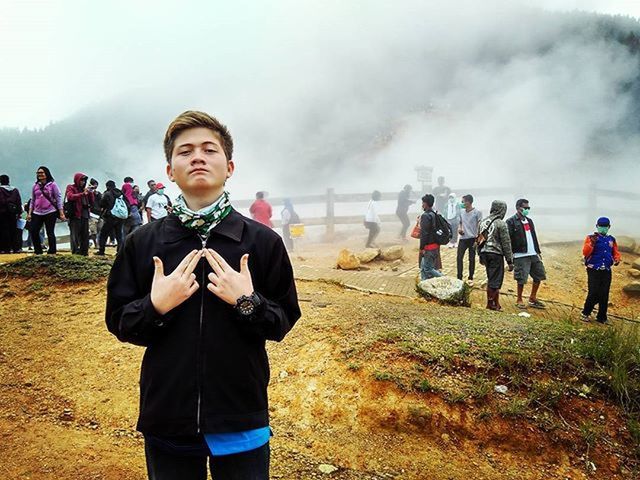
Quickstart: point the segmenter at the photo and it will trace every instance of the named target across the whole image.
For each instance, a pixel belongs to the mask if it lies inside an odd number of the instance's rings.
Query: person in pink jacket
[[[63,210],[63,206],[62,195],[48,168],[44,166],[40,166],[37,170],[37,174],[36,181],[32,189],[32,200],[30,204],[27,221],[30,221],[30,230],[34,248],[34,253],[39,254],[43,253],[39,233],[44,223],[47,234],[48,240],[48,254],[57,254],[57,249],[55,231],[55,226],[57,219],[66,220]]]

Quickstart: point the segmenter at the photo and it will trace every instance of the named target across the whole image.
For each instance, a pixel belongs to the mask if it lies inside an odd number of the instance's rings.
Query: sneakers
[[[592,321],[592,319],[590,315],[586,315],[582,313],[580,315],[580,319],[584,322],[588,323]]]
[[[468,279],[467,282],[466,282],[469,287],[473,287],[474,286],[474,282],[473,279]]]
[[[545,304],[540,301],[536,299],[537,300],[530,300],[528,303],[529,306],[533,308],[541,309],[545,309],[546,308]]]

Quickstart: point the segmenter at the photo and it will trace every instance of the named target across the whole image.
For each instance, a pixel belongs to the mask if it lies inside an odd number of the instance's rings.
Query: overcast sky
[[[317,22],[329,26],[332,22],[357,21],[362,8],[369,9],[372,2],[354,1],[307,2],[298,0],[213,2],[159,2],[155,0],[94,2],[75,0],[48,1],[38,0],[0,0],[0,63],[2,70],[0,93],[0,127],[40,127],[61,119],[91,104],[106,101],[128,91],[171,91],[174,98],[186,93],[193,102],[193,92],[180,92],[179,80],[187,77],[192,85],[204,71],[208,77],[201,79],[203,86],[232,81],[234,70],[245,76],[255,72],[264,77],[282,48],[297,43],[309,45],[291,65],[313,69],[313,50],[323,44],[322,29],[306,29],[307,22]],[[529,6],[569,10],[578,9],[640,17],[640,1],[618,0],[522,0]],[[419,2],[408,0],[393,3],[395,10],[404,8],[409,13],[427,3],[435,9],[440,2]],[[499,7],[500,1],[487,1],[486,15],[492,15]],[[200,48],[205,38],[209,46],[214,39],[215,47]],[[379,2],[377,9],[383,11],[385,2]]]

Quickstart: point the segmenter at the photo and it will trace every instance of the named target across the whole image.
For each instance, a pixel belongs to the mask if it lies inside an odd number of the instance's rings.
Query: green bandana
[[[185,227],[196,231],[203,238],[230,213],[232,208],[229,199],[229,194],[225,191],[213,204],[196,212],[188,208],[183,196],[179,195],[173,206],[173,212]]]

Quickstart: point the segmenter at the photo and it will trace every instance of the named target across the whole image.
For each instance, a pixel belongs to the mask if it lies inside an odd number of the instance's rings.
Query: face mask
[[[459,204],[460,208],[465,208],[465,204],[462,202]]]
[[[164,193],[164,189],[158,189],[157,192],[158,194],[163,195]]]
[[[607,234],[610,227],[606,226],[597,226],[597,232],[600,234],[605,235]]]
[[[525,217],[527,217],[530,211],[530,209],[522,209],[522,210],[521,214]]]

